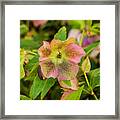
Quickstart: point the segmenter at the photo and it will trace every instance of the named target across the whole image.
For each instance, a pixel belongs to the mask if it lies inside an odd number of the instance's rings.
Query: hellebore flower
[[[91,44],[97,40],[100,40],[100,35],[95,35],[90,31],[84,31],[84,33],[81,33],[79,29],[71,29],[68,35],[68,37],[69,39],[72,35],[79,43],[81,38],[82,40],[82,47],[85,47]]]
[[[32,20],[34,26],[37,27],[38,27],[45,24],[47,21],[48,20]]]
[[[89,45],[97,40],[100,40],[100,36],[98,35],[94,36],[90,36],[92,37],[85,36],[83,40],[82,47],[87,47],[85,46]]]
[[[39,61],[39,63],[41,67],[41,71],[44,77],[47,78],[53,77],[58,79],[58,81],[63,88],[69,88],[75,90],[77,89],[77,81],[76,76],[79,70],[79,68],[78,64],[80,61],[81,57],[85,55],[83,48],[76,44],[75,43],[75,39],[71,38],[69,38],[69,39],[63,42],[63,41],[53,39],[51,42],[51,43],[44,41],[43,40],[43,45],[39,48],[38,52],[40,56]],[[70,80],[71,84],[71,86],[68,86],[62,82],[65,80]]]
[[[90,58],[94,60],[96,63],[100,63],[99,54],[100,56],[100,45],[98,45],[90,54]]]
[[[73,37],[79,42],[81,34],[81,33],[79,29],[72,29],[69,31],[68,38],[69,38]]]

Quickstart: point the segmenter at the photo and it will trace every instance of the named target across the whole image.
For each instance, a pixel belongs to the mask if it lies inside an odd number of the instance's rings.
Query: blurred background
[[[79,39],[81,38],[76,38],[80,35],[79,34],[84,32],[85,36],[90,37],[88,38],[98,35],[99,37],[100,33],[100,21],[98,20],[66,20],[21,20],[20,23],[20,47],[26,49],[38,49],[42,43],[42,41],[47,40],[45,41],[50,41],[54,38],[54,34],[63,26],[65,26],[67,30],[67,33],[68,37],[71,36],[75,36],[75,38]],[[97,37],[96,40],[98,40]]]

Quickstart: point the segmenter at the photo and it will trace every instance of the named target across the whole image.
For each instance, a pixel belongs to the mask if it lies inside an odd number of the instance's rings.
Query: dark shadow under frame
[[[0,118],[5,119],[118,119],[120,118],[119,113],[120,106],[119,105],[119,66],[120,68],[119,63],[119,37],[120,39],[119,34],[120,20],[119,16],[120,12],[120,2],[117,0],[109,0],[93,1],[89,1],[83,0],[85,1],[80,0],[76,1],[71,0],[67,1],[59,1],[55,0],[57,1],[2,1],[1,4],[1,10],[2,8],[1,15],[1,62],[0,66],[1,68],[1,75],[0,73],[1,80],[0,99]],[[5,5],[115,5],[115,115],[5,115]]]

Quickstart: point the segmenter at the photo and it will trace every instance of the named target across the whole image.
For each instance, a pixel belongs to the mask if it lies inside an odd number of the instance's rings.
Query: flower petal
[[[43,25],[48,21],[46,20],[34,20],[32,21],[34,26],[37,27],[41,25]]]
[[[70,83],[70,85],[65,83],[64,81],[66,81],[64,80],[59,81],[60,86],[67,89],[77,90],[78,88],[78,83],[77,78],[75,78],[71,80],[66,80],[67,81],[71,82]]]
[[[85,53],[82,47],[76,44],[72,43],[73,44],[68,44],[70,45],[66,46],[65,51],[67,58],[67,59],[71,61],[71,62],[78,63],[80,62],[81,57],[85,55]]]
[[[57,49],[61,49],[63,45],[63,42],[61,40],[57,40],[53,39],[50,44],[50,46],[52,50]]]
[[[67,39],[64,43],[66,45],[73,43],[77,42],[76,41],[74,37],[71,37]]]
[[[68,38],[72,37],[78,40],[79,40],[80,34],[81,34],[79,29],[71,29],[68,35]]]
[[[79,70],[79,66],[76,64],[72,62],[68,61],[63,61],[60,65],[59,63],[58,69],[58,74],[59,72],[58,76],[58,80],[60,81],[61,80],[71,80],[75,78]]]
[[[40,55],[40,59],[38,60],[42,61],[47,59],[51,52],[49,42],[43,41],[43,45],[39,48],[38,53]]]
[[[85,47],[89,45],[97,40],[100,40],[100,36],[98,34],[97,36],[87,37],[86,36],[83,40],[82,46]]]
[[[39,63],[41,67],[42,75],[43,73],[44,77],[49,78],[51,77],[56,78],[58,75],[58,70],[53,63],[49,60],[46,60],[42,61]]]

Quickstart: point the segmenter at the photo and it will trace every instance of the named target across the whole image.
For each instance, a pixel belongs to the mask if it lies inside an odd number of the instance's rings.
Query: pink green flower
[[[94,36],[94,33],[88,30],[83,32],[82,34],[79,29],[71,29],[68,35],[68,38],[72,37],[71,36],[75,38],[79,43],[82,38],[82,42],[81,46],[84,47],[88,46],[89,45],[98,40],[100,40],[100,35],[99,34],[95,34]]]
[[[48,20],[32,20],[34,26],[37,27],[38,27],[45,24],[47,21]]]
[[[76,76],[79,70],[79,68],[78,64],[80,61],[81,57],[85,55],[85,53],[82,47],[81,47],[75,43],[75,39],[71,38],[69,38],[69,39],[63,42],[63,41],[53,39],[50,43],[45,41],[44,41],[42,46],[40,47],[38,52],[40,56],[39,61],[39,65],[40,63],[42,73],[45,78],[51,78],[49,77],[57,78],[60,84],[63,88],[77,89],[77,81]],[[65,80],[70,80],[71,84],[70,86],[69,86],[63,82]]]
[[[94,36],[92,36],[88,37],[90,36],[85,36],[83,40],[82,46],[85,47],[89,45],[98,40],[100,40],[100,36],[98,35]]]

